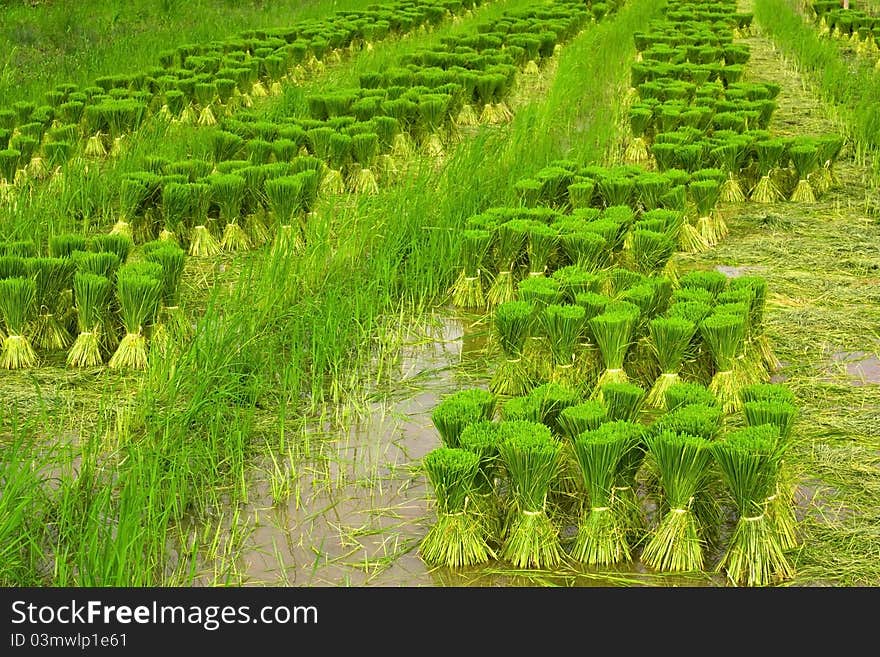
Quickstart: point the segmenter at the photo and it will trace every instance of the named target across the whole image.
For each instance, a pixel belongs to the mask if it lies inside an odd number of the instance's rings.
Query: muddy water
[[[692,578],[661,576],[649,572],[637,563],[610,572],[565,567],[554,573],[516,571],[499,562],[465,570],[429,569],[418,555],[418,545],[434,519],[430,488],[418,465],[423,456],[441,444],[429,416],[442,395],[467,386],[485,386],[486,330],[481,324],[459,318],[445,318],[435,323],[432,336],[416,336],[403,350],[396,390],[372,404],[364,420],[344,430],[312,429],[308,434],[308,446],[288,444],[295,470],[286,480],[295,482],[289,497],[273,505],[272,480],[273,462],[267,457],[254,473],[247,507],[241,515],[249,520],[249,533],[236,560],[242,583],[255,585],[452,586],[543,585],[565,586],[659,585],[703,585],[724,580],[703,575]]]
[[[850,385],[858,386],[876,384],[880,384],[880,358],[875,354],[864,351],[839,351],[833,353],[829,360],[828,373],[833,376],[844,376]]]

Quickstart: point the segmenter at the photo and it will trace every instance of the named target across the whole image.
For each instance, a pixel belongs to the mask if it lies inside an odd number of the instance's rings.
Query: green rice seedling
[[[470,498],[472,500],[474,513],[485,526],[487,541],[492,545],[500,545],[503,531],[503,503],[499,490],[502,474],[499,450],[499,424],[488,421],[482,421],[470,425],[463,430],[460,436],[460,447],[479,456],[480,462],[479,469]]]
[[[276,256],[300,251],[304,245],[304,223],[298,219],[303,206],[304,181],[300,174],[269,179],[264,182],[264,190],[275,220],[275,237],[272,248],[272,253]]]
[[[604,384],[625,382],[628,378],[622,366],[632,341],[633,333],[639,317],[638,312],[627,312],[623,311],[611,312],[607,311],[590,319],[588,325],[600,351],[605,369],[600,376],[595,389],[595,394],[599,394]]]
[[[704,563],[704,540],[699,531],[699,523],[694,507],[694,499],[702,493],[708,483],[711,459],[710,443],[703,438],[663,431],[645,436],[648,449],[656,465],[663,494],[664,512],[658,525],[654,530],[641,556],[643,562],[654,570],[677,572],[692,572],[702,570]]]
[[[575,388],[555,382],[547,382],[533,389],[528,395],[537,401],[540,409],[540,421],[557,433],[561,433],[557,420],[559,414],[564,408],[579,403],[582,398],[580,392]]]
[[[750,142],[748,138],[733,137],[725,141],[711,152],[712,156],[727,173],[727,177],[721,186],[718,199],[723,202],[736,203],[744,202],[746,197],[738,179],[739,174],[748,156]]]
[[[539,222],[534,222],[529,228],[527,235],[527,252],[529,268],[529,276],[544,276],[555,254],[558,241],[558,232],[550,226]]]
[[[60,168],[65,164],[73,157],[76,147],[74,143],[65,141],[55,141],[44,144],[43,149],[46,155],[48,166],[55,171],[56,175],[60,172]]]
[[[739,517],[733,534],[718,568],[725,571],[735,585],[762,586],[793,577],[793,570],[786,558],[774,525],[767,513],[767,500],[775,489],[779,471],[780,451],[777,447],[778,430],[770,424],[746,428],[729,434],[723,441],[713,444],[710,448],[736,504]]]
[[[219,254],[221,250],[220,244],[212,231],[211,226],[214,222],[209,216],[212,192],[211,184],[204,183],[190,183],[189,188],[191,197],[190,204],[192,215],[192,228],[189,235],[189,255],[196,257],[210,257]]]
[[[70,256],[76,266],[77,271],[90,273],[112,279],[121,264],[119,257],[116,253],[110,252],[91,252],[73,251]]]
[[[559,283],[561,293],[565,301],[569,303],[574,302],[577,295],[583,292],[594,292],[600,288],[601,284],[601,279],[599,275],[575,265],[569,265],[553,271],[552,278]]]
[[[819,164],[818,160],[819,154],[818,149],[813,142],[805,140],[798,140],[789,149],[789,156],[797,173],[798,181],[789,199],[794,202],[815,203],[816,197],[812,186],[809,180],[810,176],[817,170]]]
[[[458,567],[484,563],[495,556],[487,542],[486,526],[469,502],[469,497],[473,492],[480,465],[480,457],[475,453],[460,449],[441,447],[429,453],[422,462],[434,490],[437,503],[437,520],[420,544],[419,553],[428,564]]]
[[[593,566],[606,566],[630,560],[631,556],[626,536],[626,528],[621,523],[621,518],[613,509],[614,486],[617,480],[617,472],[624,455],[631,447],[631,438],[627,433],[616,431],[614,424],[606,424],[595,430],[579,434],[574,440],[574,450],[581,473],[584,486],[588,493],[589,505],[585,507],[578,525],[578,531],[572,554],[576,560]]]
[[[532,383],[531,378],[523,360],[523,352],[533,321],[534,305],[523,301],[505,301],[497,306],[494,315],[494,334],[503,354],[503,359],[494,372],[489,388],[494,394],[516,396],[524,395],[530,388]]]
[[[767,295],[767,282],[763,277],[753,276],[742,276],[731,280],[729,286],[731,290],[737,290],[741,288],[749,288],[752,292],[750,315],[751,333],[750,338],[765,367],[772,372],[780,367],[779,359],[775,356],[768,336],[764,333],[764,321],[763,321]]]
[[[0,180],[5,185],[11,185],[15,184],[16,175],[22,156],[21,150],[13,149],[4,149],[0,151]]]
[[[181,339],[189,335],[188,322],[179,305],[180,291],[180,285],[185,263],[185,251],[175,243],[168,241],[158,241],[144,245],[145,261],[161,265],[162,277],[161,312],[158,321],[153,329],[152,338],[154,344],[158,344],[165,348],[168,338]]]
[[[163,273],[159,265],[144,262],[129,264],[121,267],[116,278],[117,299],[125,334],[108,364],[112,369],[144,369],[147,364],[147,345],[144,330],[155,323],[163,291]]]
[[[713,309],[713,314],[733,315],[742,319],[744,327],[744,338],[735,362],[739,387],[767,379],[767,372],[763,364],[761,356],[753,341],[750,310],[752,301],[753,291],[748,288],[740,288],[736,290],[729,290],[719,295],[717,304]]]
[[[680,382],[680,371],[686,354],[696,333],[696,323],[679,317],[660,317],[650,320],[648,325],[652,349],[660,369],[660,374],[649,392],[645,401],[650,408],[662,408],[666,403],[666,393],[673,386]]]
[[[37,356],[26,333],[36,311],[36,283],[30,278],[16,278],[0,279],[0,312],[6,331],[0,354],[0,367],[7,369],[17,369],[33,367],[37,361]]]
[[[462,269],[450,292],[453,305],[462,308],[481,308],[486,306],[486,300],[482,280],[482,270],[486,256],[490,249],[492,234],[485,230],[464,230],[461,234],[461,247]]]
[[[196,123],[200,126],[213,126],[217,124],[217,120],[214,112],[212,106],[217,94],[216,82],[204,82],[195,84],[194,93],[196,102],[200,107],[199,115]]]
[[[642,106],[632,106],[629,111],[629,123],[632,136],[627,145],[624,156],[626,161],[636,163],[646,162],[649,158],[649,154],[646,137],[653,117],[653,111],[649,108]]]
[[[67,356],[67,364],[71,367],[97,367],[103,362],[100,348],[102,327],[105,323],[108,310],[111,290],[111,281],[105,277],[85,272],[77,272],[74,276],[74,297],[76,310],[78,334]]]
[[[379,152],[379,136],[374,133],[363,133],[352,137],[351,147],[353,156],[356,163],[355,170],[352,176],[352,189],[357,193],[374,194],[378,192],[378,185],[373,170],[375,162]]]
[[[664,195],[669,191],[671,184],[667,176],[654,172],[646,172],[636,176],[635,181],[636,190],[640,204],[645,211],[650,211],[655,210],[661,207]]]
[[[666,234],[649,230],[637,229],[632,231],[630,235],[629,252],[631,262],[635,270],[646,275],[655,274],[665,269],[675,251],[675,245],[672,239]]]
[[[789,388],[782,384],[764,383],[746,385],[740,389],[740,395],[743,403],[755,401],[778,401],[793,405],[797,404],[794,393]]]
[[[72,288],[75,265],[70,259],[54,258],[37,258],[29,260],[29,276],[35,281],[36,289],[35,305],[37,314],[32,334],[34,343],[37,347],[50,350],[65,349],[72,343],[73,339],[68,330],[63,317],[64,308],[63,304],[65,296]]]
[[[603,385],[601,389],[601,398],[606,409],[609,421],[635,421],[639,416],[645,397],[645,390],[639,386],[630,382],[608,383]]]
[[[646,448],[644,438],[646,429],[641,423],[618,420],[603,424],[602,430],[624,436],[628,439],[629,448],[624,452],[618,465],[612,492],[611,507],[618,520],[619,526],[624,529],[630,546],[634,547],[644,539],[644,516],[641,503],[638,497],[636,477],[645,459]]]
[[[665,409],[670,412],[681,407],[696,404],[710,406],[718,406],[718,401],[710,390],[706,387],[697,383],[687,382],[681,382],[671,385],[665,394],[666,404]]]
[[[606,206],[625,206],[629,205],[634,193],[634,184],[633,180],[622,175],[608,175],[600,178],[598,182],[598,187]]]
[[[221,220],[225,225],[220,243],[221,248],[228,251],[236,251],[247,250],[251,248],[251,241],[239,222],[242,212],[243,203],[246,190],[246,182],[244,178],[235,174],[217,174],[208,179],[211,186],[211,198],[213,203],[218,206]]]
[[[498,225],[495,234],[495,259],[497,263],[497,274],[486,295],[486,299],[488,307],[494,307],[515,298],[514,275],[516,264],[522,255],[525,244],[526,234],[521,228],[521,221],[512,220]]]
[[[177,241],[185,236],[185,222],[192,212],[192,207],[193,194],[189,183],[177,183],[171,182],[164,185],[162,189],[162,199],[161,203],[164,226],[159,239]]]
[[[578,385],[582,378],[582,374],[575,368],[576,358],[576,351],[580,343],[585,324],[585,309],[576,305],[552,304],[544,308],[541,315],[541,321],[547,340],[552,362],[552,380],[568,385]]]
[[[572,441],[582,433],[595,430],[608,420],[608,414],[604,404],[596,400],[589,400],[563,408],[557,417],[557,423],[563,436]]]
[[[573,209],[591,208],[596,186],[594,181],[590,180],[584,180],[572,184],[568,186],[568,195],[569,203]]]
[[[562,556],[558,530],[547,513],[547,499],[559,470],[561,445],[544,425],[522,421],[504,421],[499,428],[500,436],[499,451],[510,479],[512,500],[511,515],[508,521],[500,556],[519,568],[554,568],[560,563]]]
[[[132,233],[131,223],[137,215],[142,205],[147,199],[150,193],[148,186],[139,179],[124,177],[119,184],[119,215],[111,231],[112,234],[119,234],[131,237]]]
[[[596,271],[606,266],[610,253],[608,245],[604,237],[597,233],[589,230],[580,230],[571,232],[566,232],[559,236],[559,244],[568,261],[575,265],[588,271]]]
[[[835,187],[839,187],[840,183],[834,171],[834,166],[840,154],[845,143],[845,139],[839,135],[831,134],[817,137],[814,142],[817,146],[819,167],[815,177],[815,187],[817,192],[821,194]]]
[[[696,227],[708,245],[712,247],[728,234],[728,229],[722,217],[715,211],[715,207],[720,197],[720,184],[714,180],[699,180],[690,183],[689,189],[697,210],[698,217]]]
[[[679,282],[682,288],[699,288],[708,291],[711,295],[712,301],[725,290],[728,284],[728,278],[721,272],[714,270],[694,270],[682,276]]]
[[[74,251],[86,251],[88,247],[88,239],[82,235],[74,234],[58,234],[50,237],[48,243],[50,257],[55,258],[69,258]]]
[[[770,521],[774,527],[782,548],[787,550],[798,546],[797,521],[794,512],[794,497],[796,485],[781,455],[776,485],[766,500],[766,510]],[[767,401],[749,401],[744,403],[743,407],[747,425],[753,427],[768,425],[775,427],[779,434],[779,448],[783,453],[789,445],[798,410],[795,405],[783,401],[769,400]]]
[[[716,439],[721,429],[723,418],[723,412],[719,406],[700,403],[688,403],[678,406],[660,417],[655,424],[655,430],[664,431],[695,436],[711,441]]]
[[[463,430],[469,425],[482,420],[492,420],[495,399],[493,393],[477,389],[472,390],[460,391],[445,398],[435,407],[432,413],[432,421],[445,447],[459,447],[459,438]]]
[[[779,164],[786,149],[786,143],[782,138],[755,141],[754,147],[757,158],[759,180],[751,192],[750,196],[751,200],[761,203],[773,203],[783,199],[783,195],[771,178],[771,173]]]
[[[699,326],[700,333],[711,354],[715,364],[715,371],[708,389],[716,396],[725,412],[730,413],[737,411],[741,406],[739,390],[742,375],[738,370],[737,356],[742,352],[745,335],[745,318],[735,314],[713,314],[703,320]]]
[[[130,253],[134,246],[131,238],[123,234],[108,234],[106,235],[96,235],[91,238],[89,242],[89,246],[90,250],[96,253],[113,253],[119,258],[119,264],[124,264],[127,260]]]

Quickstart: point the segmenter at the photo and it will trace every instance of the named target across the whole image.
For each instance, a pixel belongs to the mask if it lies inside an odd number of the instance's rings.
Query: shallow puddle
[[[828,370],[830,374],[838,376],[842,375],[846,377],[851,385],[858,386],[880,384],[880,358],[874,353],[862,351],[838,351],[831,354]]]

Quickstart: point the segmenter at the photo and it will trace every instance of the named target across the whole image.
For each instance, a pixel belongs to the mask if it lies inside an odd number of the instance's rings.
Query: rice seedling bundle
[[[248,250],[251,246],[251,241],[239,222],[241,215],[246,189],[246,182],[244,178],[235,174],[215,174],[209,178],[211,200],[218,208],[221,221],[225,224],[220,245],[223,249],[230,251]]]
[[[669,190],[671,186],[669,178],[665,175],[653,172],[647,172],[639,174],[635,178],[635,185],[639,201],[645,211],[651,211],[660,208],[662,204],[662,199]]]
[[[646,137],[653,115],[652,110],[646,107],[640,106],[632,106],[629,111],[629,122],[632,135],[625,152],[625,159],[630,162],[638,163],[647,161],[649,156]]]
[[[181,183],[171,182],[162,187],[162,214],[165,226],[160,234],[161,239],[178,241],[180,237],[185,236],[185,221],[192,215],[192,192],[190,188],[190,183]]]
[[[609,421],[635,421],[639,416],[645,397],[645,390],[639,386],[630,382],[606,383],[601,388],[601,398],[606,410]]]
[[[180,286],[185,263],[185,251],[172,242],[157,241],[144,245],[144,254],[146,261],[161,266],[162,280],[161,308],[162,312],[161,320],[154,329],[153,338],[156,342],[158,330],[166,331],[170,328],[173,335],[181,336],[186,334],[186,320],[179,308]]]
[[[422,558],[429,564],[456,567],[472,565],[486,562],[495,556],[487,542],[486,525],[475,511],[474,505],[469,503],[480,468],[480,456],[467,450],[442,447],[429,453],[422,462],[434,490],[437,506],[437,520],[421,542],[419,552]]]
[[[553,483],[558,473],[561,446],[545,425],[524,421],[504,421],[500,426],[499,452],[510,480],[512,503],[500,556],[520,568],[554,568],[560,563],[562,556],[558,530],[547,513],[547,500]]]
[[[709,349],[715,364],[715,371],[708,389],[716,396],[725,412],[729,413],[737,411],[741,406],[739,391],[742,376],[738,369],[737,356],[742,352],[745,336],[746,318],[736,314],[715,314],[705,318],[699,325],[700,333]]]
[[[6,332],[0,353],[0,367],[7,369],[17,369],[33,367],[37,361],[36,354],[27,335],[27,331],[36,311],[36,283],[30,278],[13,277],[0,280],[0,312]]]
[[[63,312],[64,295],[72,288],[75,265],[70,259],[56,258],[36,258],[29,260],[29,275],[35,282],[35,306],[37,314],[32,334],[34,343],[37,347],[50,350],[65,349],[70,346],[73,340],[64,321]]]
[[[300,174],[267,179],[264,183],[264,190],[275,221],[275,238],[272,249],[273,254],[286,254],[301,249],[304,243],[304,224],[299,218],[303,205],[304,181]]]
[[[542,311],[541,320],[548,343],[553,366],[551,377],[554,380],[571,385],[577,385],[581,379],[581,374],[575,367],[575,361],[576,351],[581,339],[585,323],[585,311],[582,307],[575,305],[550,304]]]
[[[378,192],[378,184],[373,171],[373,167],[379,152],[379,136],[375,133],[364,133],[352,136],[352,151],[354,159],[357,164],[353,176],[352,189],[357,193],[373,194]]]
[[[112,279],[121,264],[120,258],[116,253],[110,252],[89,252],[75,251],[71,253],[71,258],[75,263],[77,271],[90,273]]]
[[[135,178],[125,177],[119,183],[119,217],[111,230],[112,234],[121,234],[131,237],[132,233],[131,223],[138,214],[141,207],[146,201],[150,194],[150,188],[142,181]]]
[[[494,330],[497,341],[503,353],[503,360],[496,369],[490,384],[490,390],[499,395],[519,396],[525,394],[531,386],[531,378],[523,360],[523,352],[533,321],[534,307],[529,303],[522,301],[504,301],[494,311]]]
[[[786,149],[786,141],[777,138],[756,141],[753,146],[757,157],[758,173],[760,179],[753,189],[750,196],[751,200],[761,203],[773,203],[783,199],[782,193],[772,179],[771,175],[774,169],[779,166]]]
[[[610,252],[605,238],[598,233],[590,230],[583,229],[564,233],[559,237],[559,244],[568,261],[573,264],[589,271],[596,271],[606,266]]]
[[[527,234],[527,252],[530,277],[543,276],[546,272],[555,254],[558,241],[558,233],[550,226],[536,221],[530,225]]]
[[[102,327],[106,323],[112,283],[105,277],[85,272],[77,272],[74,276],[74,298],[76,310],[78,334],[67,356],[67,364],[71,367],[97,367],[103,362],[100,348]]]
[[[603,403],[596,400],[589,400],[572,405],[567,406],[560,411],[556,419],[562,435],[571,441],[584,432],[596,430],[599,426],[608,421],[608,413]]]
[[[663,514],[658,525],[654,530],[641,556],[642,561],[651,568],[662,571],[685,572],[702,570],[704,563],[704,540],[700,532],[700,524],[694,508],[695,498],[702,493],[708,482],[711,460],[710,443],[703,438],[665,431],[645,436],[646,444],[658,470],[663,496]]]
[[[818,151],[818,156],[819,168],[816,177],[816,191],[821,194],[828,190],[839,186],[839,181],[834,171],[834,166],[840,154],[845,143],[845,139],[842,136],[831,134],[817,137],[815,141]]]
[[[745,201],[746,197],[738,179],[739,174],[747,158],[751,142],[749,138],[736,136],[728,139],[712,151],[712,156],[727,173],[727,179],[722,183],[719,193],[719,200],[723,202],[740,203]]]
[[[745,287],[752,291],[752,300],[750,312],[751,339],[765,367],[771,372],[779,368],[780,364],[774,353],[769,339],[764,330],[763,321],[767,295],[767,283],[764,278],[756,276],[743,276],[732,279],[730,283],[730,290],[737,290]]]
[[[662,408],[666,403],[666,396],[669,389],[680,382],[680,372],[683,362],[697,330],[696,323],[682,317],[658,317],[649,321],[648,327],[652,349],[660,369],[660,374],[648,394],[645,401],[648,406],[654,408]]]
[[[591,208],[596,186],[595,182],[591,180],[584,180],[573,183],[567,187],[569,203],[573,209],[586,208]]]
[[[664,233],[639,228],[632,231],[630,235],[630,258],[635,270],[646,275],[658,273],[667,266],[675,250],[675,245],[670,237]]]
[[[628,379],[623,364],[627,353],[632,342],[633,332],[640,316],[636,312],[616,311],[618,312],[605,312],[590,319],[588,325],[600,351],[605,369],[600,376],[595,389],[597,395],[604,384],[624,382]]]
[[[711,441],[717,438],[722,426],[723,418],[723,411],[718,405],[699,402],[690,402],[680,405],[660,417],[656,423],[656,430],[696,436]]]
[[[548,382],[534,388],[528,396],[537,401],[540,412],[540,422],[547,426],[557,434],[561,433],[557,420],[561,411],[570,406],[580,403],[581,399],[580,393],[576,388],[555,382]]]
[[[446,397],[437,405],[432,413],[432,422],[440,435],[444,446],[449,447],[459,447],[459,438],[463,430],[469,425],[484,420],[491,420],[494,413],[495,397],[491,392],[479,389],[461,390]]]
[[[722,273],[715,270],[694,270],[682,276],[679,282],[682,288],[697,289],[705,290],[710,294],[709,303],[714,303],[714,299],[725,290],[728,284],[728,278]]]
[[[486,295],[487,305],[493,307],[511,300],[515,298],[514,277],[516,264],[522,255],[527,235],[524,229],[522,220],[510,220],[499,225],[495,232],[495,258],[497,265],[497,274]]]
[[[789,156],[798,176],[798,182],[791,195],[790,200],[794,202],[813,203],[817,200],[814,191],[809,179],[818,167],[818,159],[819,155],[818,148],[808,140],[799,140],[789,148]]]
[[[492,234],[485,230],[463,230],[461,236],[461,248],[462,270],[452,288],[451,295],[453,305],[463,308],[480,308],[486,306],[486,301],[482,281],[482,268],[487,254],[491,245]]]
[[[108,364],[113,369],[145,369],[147,362],[147,344],[144,331],[155,323],[161,301],[163,288],[163,276],[162,267],[154,263],[142,262],[129,264],[121,267],[116,277],[116,293],[125,334]]]
[[[618,469],[625,454],[631,447],[631,436],[624,432],[617,431],[613,423],[601,425],[598,429],[579,434],[574,440],[574,450],[581,473],[584,486],[588,494],[589,503],[585,507],[578,525],[578,531],[572,554],[575,559],[589,565],[605,566],[627,561],[631,558],[626,536],[626,529],[621,523],[621,518],[612,507],[614,492]]]
[[[73,234],[58,234],[49,238],[48,244],[50,257],[55,258],[69,258],[74,251],[86,251],[88,247],[88,242],[87,238],[81,235]]]
[[[501,416],[504,421],[525,421],[541,423],[542,419],[542,412],[540,400],[536,396],[528,395],[511,398],[504,402],[501,408]]]
[[[700,234],[708,245],[712,246],[716,244],[727,235],[728,231],[725,221],[715,211],[715,207],[720,197],[721,185],[715,180],[698,180],[690,184],[689,189],[697,209],[698,217],[696,227]]]
[[[485,525],[487,541],[492,545],[500,545],[503,528],[503,501],[499,487],[503,473],[499,451],[499,424],[489,421],[481,421],[465,427],[460,436],[460,448],[478,455],[480,460],[479,469],[470,498],[473,503],[473,511]]]
[[[729,434],[724,440],[713,444],[710,448],[736,504],[739,516],[735,529],[719,566],[735,585],[762,586],[790,578],[794,571],[785,556],[776,528],[767,513],[767,499],[775,492],[781,454],[777,444],[778,430],[770,424],[750,427]]]

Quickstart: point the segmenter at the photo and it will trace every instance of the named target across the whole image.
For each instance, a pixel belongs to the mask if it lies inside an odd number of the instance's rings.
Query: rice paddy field
[[[6,2],[0,12],[0,585],[14,586],[878,586],[880,577],[880,2],[824,0],[277,0],[273,2],[98,0],[92,3]]]

